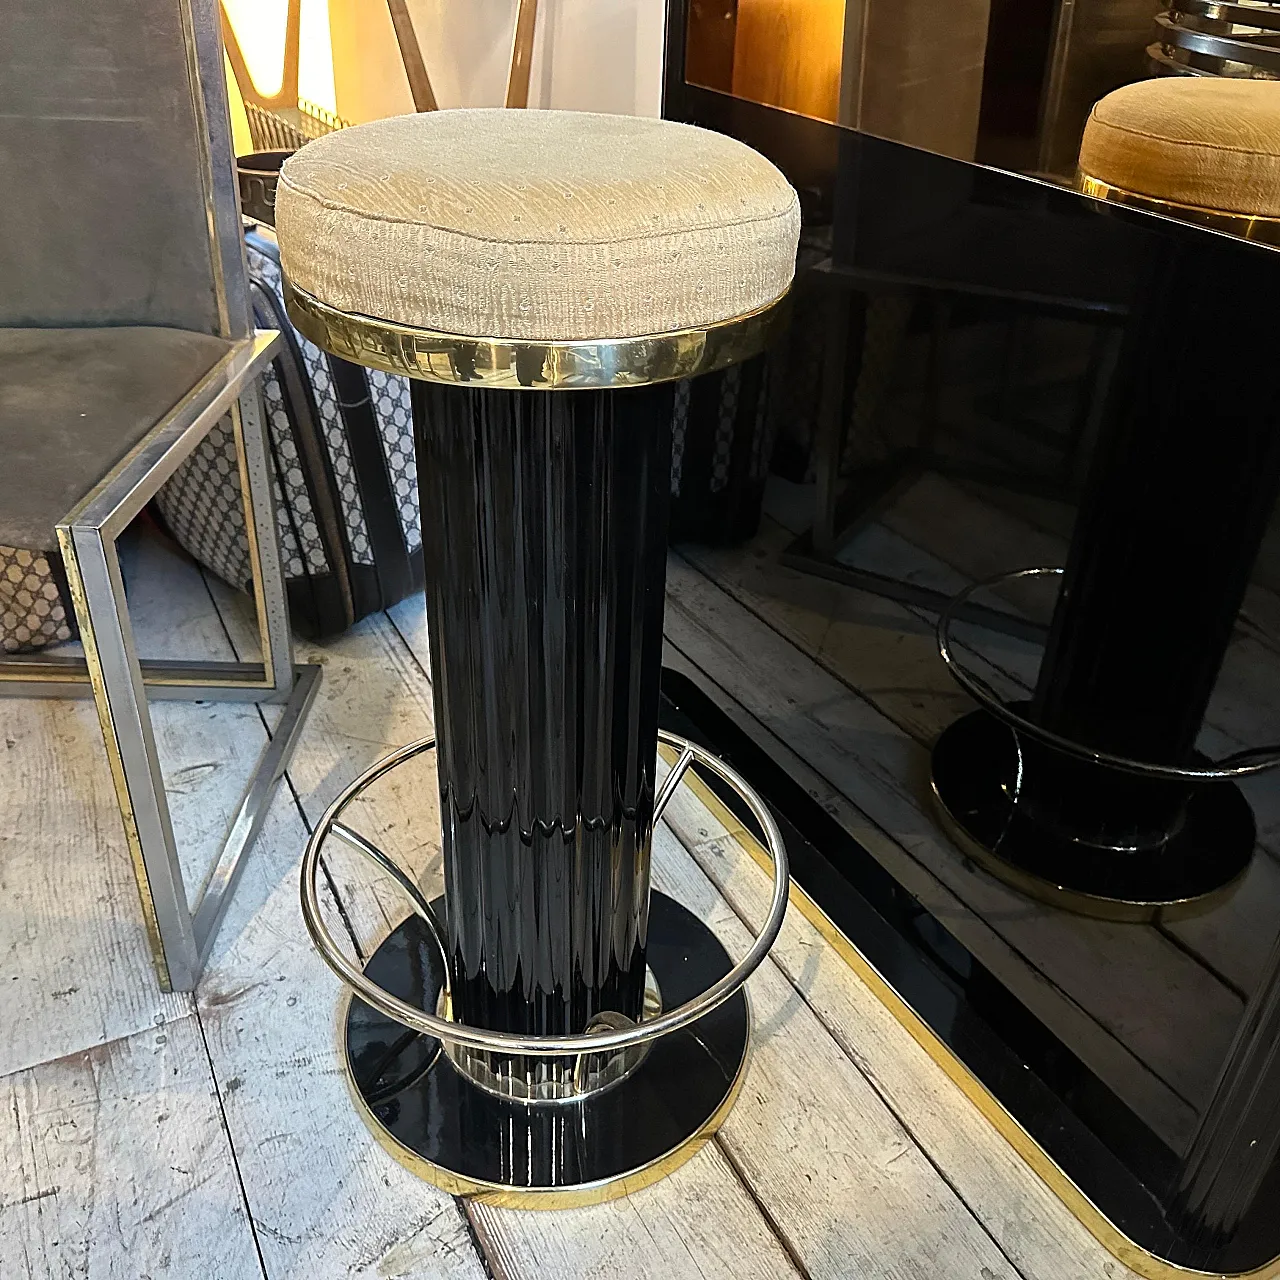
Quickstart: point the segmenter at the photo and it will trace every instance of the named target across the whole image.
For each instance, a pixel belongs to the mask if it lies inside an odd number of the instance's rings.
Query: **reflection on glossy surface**
[[[947,155],[1021,170],[1070,177],[1085,119],[1093,102],[1115,88],[1153,73],[1146,51],[1158,31],[1151,0],[957,0],[944,6],[925,0],[687,0],[685,77],[692,84]]]
[[[750,1017],[744,990],[689,1028],[655,1041],[639,1067],[624,1080],[583,1101],[524,1103],[501,1099],[469,1082],[440,1050],[439,1042],[415,1035],[353,998],[345,1025],[347,1067],[361,1113],[392,1154],[417,1173],[449,1191],[515,1207],[562,1207],[613,1198],[649,1184],[690,1158],[713,1133],[737,1095],[746,1061]],[[651,905],[648,952],[656,977],[672,1007],[699,994],[730,970],[731,960],[709,929],[684,907],[656,892]],[[396,995],[423,1008],[434,1008],[441,984],[440,957],[420,921],[410,917],[379,948],[366,965],[367,976]]]
[[[765,152],[800,188],[806,217],[789,357],[788,412],[773,465],[796,483],[817,478],[813,528],[791,562],[908,605],[936,610],[966,581],[1035,564],[1070,564],[1069,593],[1053,632],[1054,677],[1039,695],[1043,714],[1064,732],[1151,758],[1216,758],[1275,739],[1275,677],[1280,668],[1280,531],[1275,510],[1280,412],[1272,374],[1280,344],[1280,256],[1272,249],[1018,175],[987,169],[698,87],[671,76],[667,114],[732,134]],[[1151,1275],[1173,1274],[1159,1259],[1215,1273],[1245,1273],[1280,1257],[1280,951],[1266,951],[1277,930],[1270,875],[1280,779],[1268,773],[1240,788],[1258,814],[1265,866],[1241,884],[1232,908],[1204,917],[1205,938],[1256,930],[1237,994],[1178,928],[1107,925],[1108,996],[1099,1026],[1066,1020],[1028,984],[1007,986],[864,851],[809,810],[802,785],[784,811],[818,848],[796,862],[797,877],[883,970],[892,964],[914,1007],[1040,1147],[1042,1170],[1055,1163],[1134,1245],[1125,1259]],[[1194,1064],[1197,1087],[1178,1084],[1179,1126],[1160,1120],[1151,1087],[1139,1029],[1152,1020],[1144,958],[1177,950],[1177,968],[1203,965],[1226,1007],[1245,1008],[1235,1040],[1226,1051],[1202,1043],[1203,1009],[1161,1010],[1160,1036]],[[981,657],[1029,697],[1048,630],[1028,626],[1028,598],[1010,590],[993,602],[1009,631],[971,638]],[[1234,791],[1223,789],[1223,812],[1200,826],[1202,859],[1227,839],[1240,867],[1251,819]],[[773,764],[764,740],[756,763],[734,762],[775,805],[786,784],[765,781]],[[933,562],[929,573],[907,576],[888,554],[898,537],[927,535],[910,563]],[[986,778],[970,807],[996,822],[1000,778]],[[1233,624],[1248,679],[1219,678]],[[709,738],[714,749],[747,752],[721,724]],[[683,34],[669,47],[669,66],[684,67]],[[894,779],[925,801],[916,775]],[[804,758],[805,742],[782,734],[786,746]],[[1206,722],[1214,698],[1230,715]],[[1000,925],[975,911],[965,926]],[[1075,872],[1066,841],[1055,852]],[[1029,958],[1022,976],[1042,979]],[[1113,5],[1115,30],[1129,20]]]
[[[1255,826],[1252,812],[1235,783],[1218,782],[1197,787],[1151,781],[1071,759],[1018,735],[984,711],[975,711],[952,724],[941,736],[932,753],[932,784],[950,831],[967,854],[993,873],[1036,899],[1082,914],[1120,921],[1171,921],[1208,910],[1236,885],[1254,854]]]

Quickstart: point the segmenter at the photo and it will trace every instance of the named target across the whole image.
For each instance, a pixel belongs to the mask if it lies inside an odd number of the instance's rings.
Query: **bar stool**
[[[686,1160],[721,1122],[741,1085],[750,1027],[743,983],[775,938],[787,901],[786,855],[772,817],[743,781],[713,755],[657,729],[674,381],[736,363],[763,349],[792,280],[799,225],[797,196],[773,165],[736,140],[672,122],[574,113],[465,110],[380,120],[316,140],[284,164],[275,207],[292,320],[329,353],[413,378],[436,738],[407,745],[354,781],[319,823],[303,862],[303,917],[322,956],[355,993],[345,1019],[346,1058],[358,1106],[377,1136],[411,1168],[452,1192],[540,1208],[603,1199],[646,1185]],[[649,885],[652,827],[685,770],[695,762],[739,792],[765,831],[775,864],[774,904],[760,936],[736,966],[700,919]],[[342,819],[345,808],[378,777],[434,749],[443,826],[444,897],[430,902],[412,879]],[[362,968],[344,955],[320,916],[315,878],[322,844],[336,836],[394,875],[414,909]],[[658,739],[674,749],[675,766],[658,782]]]
[[[961,848],[994,874],[1037,898],[1086,914],[1121,920],[1169,918],[1210,908],[1245,874],[1255,845],[1255,816],[1235,780],[1280,763],[1276,747],[1260,747],[1211,762],[1195,747],[1280,483],[1280,420],[1272,375],[1280,329],[1274,305],[1255,297],[1258,257],[1275,251],[1208,236],[1192,255],[1151,219],[1148,257],[1131,312],[1065,569],[1022,570],[1027,574],[1061,574],[1062,582],[1039,675],[1029,702],[1007,703],[956,659],[949,637],[951,618],[976,587],[956,598],[939,622],[940,649],[955,677],[983,706],[947,728],[932,751],[932,784],[944,823]],[[1080,186],[1089,194],[1280,245],[1280,85],[1258,81],[1160,78],[1123,87],[1095,104],[1082,141]]]

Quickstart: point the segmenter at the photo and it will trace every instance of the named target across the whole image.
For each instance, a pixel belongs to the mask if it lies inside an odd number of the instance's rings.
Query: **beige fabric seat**
[[[758,153],[728,137],[670,121],[554,111],[456,110],[392,118],[336,132],[307,145],[285,163],[277,194],[277,223],[285,272],[292,285],[338,310],[449,334],[538,342],[624,338],[714,326],[764,307],[785,293],[792,279],[800,219],[797,195],[779,171]]]
[[[1113,91],[1094,105],[1085,129],[1078,160],[1081,176],[1147,198],[1201,210],[1262,218],[1280,218],[1280,83],[1237,79],[1167,77],[1139,82]]]

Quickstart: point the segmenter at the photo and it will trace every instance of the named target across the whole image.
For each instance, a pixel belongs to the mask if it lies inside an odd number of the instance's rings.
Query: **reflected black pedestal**
[[[345,1060],[357,1108],[384,1147],[405,1166],[445,1190],[510,1207],[554,1208],[598,1202],[629,1193],[660,1179],[693,1156],[716,1130],[736,1099],[745,1071],[749,1030],[747,996],[743,990],[686,1029],[655,1040],[641,1063],[621,1081],[581,1100],[523,1103],[495,1096],[462,1074],[436,1040],[417,1035],[353,997],[345,1021]],[[732,962],[709,928],[682,905],[655,891],[650,903],[648,962],[668,1009],[697,996],[728,972]],[[419,1007],[435,1010],[442,983],[439,951],[418,918],[412,916],[394,931],[368,961],[364,972],[387,991]]]
[[[1222,781],[1187,788],[1177,823],[1161,838],[1120,849],[1100,843],[1108,826],[1132,839],[1133,816],[1144,808],[1144,781],[1073,760],[1045,761],[1049,749],[1019,741],[1016,732],[980,709],[947,727],[935,745],[932,758],[932,788],[948,833],[968,856],[996,877],[1035,898],[1077,913],[1120,921],[1170,920],[1208,910],[1230,894],[1249,866],[1255,843],[1255,821],[1249,804],[1233,783]],[[1048,762],[1056,804],[1049,813],[1018,802],[1020,775]],[[1114,808],[1108,825],[1106,805]]]
[[[1273,325],[1250,331],[1225,363],[1203,361],[1199,336],[1219,325],[1235,330],[1239,292],[1227,287],[1221,262],[1156,251],[1143,266],[1142,289],[1133,302],[1076,522],[1040,670],[1024,719],[1061,740],[1126,764],[1102,766],[1019,732],[1011,764],[1009,737],[992,741],[981,760],[962,760],[961,738],[976,752],[982,733],[958,727],[935,757],[934,787],[948,813],[993,871],[1042,899],[1113,919],[1145,919],[1162,906],[1181,912],[1210,904],[1239,877],[1252,852],[1253,820],[1243,796],[1228,785],[1205,777],[1197,743],[1280,486],[1280,432],[1275,431],[1274,388],[1266,373],[1274,361]],[[986,799],[962,792],[961,774],[980,769],[986,777],[972,783]]]

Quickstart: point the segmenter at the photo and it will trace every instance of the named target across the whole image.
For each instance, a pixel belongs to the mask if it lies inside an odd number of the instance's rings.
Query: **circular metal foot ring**
[[[1039,566],[1002,573],[973,583],[953,596],[939,617],[936,632],[939,654],[957,683],[993,716],[1017,732],[1074,759],[1151,779],[1195,783],[1229,780],[1253,775],[1280,765],[1280,745],[1275,744],[1238,751],[1220,760],[1198,765],[1177,766],[1139,760],[1094,748],[1064,737],[1019,713],[981,677],[965,668],[956,658],[951,642],[951,629],[958,613],[976,592],[1022,579],[1064,575],[1062,567]]]
[[[1034,899],[1082,915],[1119,922],[1148,923],[1186,918],[1211,910],[1232,892],[1248,868],[1256,839],[1251,809],[1236,787],[1225,781],[1203,784],[1191,794],[1183,822],[1174,837],[1150,850],[1117,855],[1070,838],[1026,815],[1015,801],[1020,754],[1015,732],[982,709],[954,721],[936,741],[931,758],[931,793],[944,828],[960,849],[988,872]]]
[[[785,845],[770,812],[741,776],[708,751],[676,735],[660,730],[659,740],[680,752],[655,798],[655,824],[691,764],[719,777],[740,796],[763,831],[774,869],[772,904],[758,937],[735,965],[703,921],[661,893],[652,893],[648,957],[667,1009],[636,1024],[620,1017],[603,1018],[579,1035],[533,1036],[470,1026],[429,1010],[451,1011],[449,957],[437,910],[386,855],[340,820],[347,806],[385,773],[435,747],[432,737],[409,744],[370,767],[337,797],[314,830],[302,861],[301,891],[303,920],[322,959],[354,993],[344,1024],[348,1074],[358,1109],[385,1147],[415,1172],[448,1190],[508,1205],[551,1207],[600,1201],[646,1186],[687,1160],[716,1129],[737,1096],[746,1062],[749,1018],[744,982],[764,959],[780,930],[788,902],[789,876]],[[389,935],[363,968],[344,953],[321,917],[317,879],[321,847],[332,834],[391,874],[413,904],[414,914]],[[525,1061],[527,1091],[505,1098],[459,1068],[467,1050],[502,1061]],[[568,1079],[585,1082],[581,1092],[538,1093],[544,1070],[532,1064],[553,1059],[575,1063]],[[612,1074],[606,1067],[611,1055],[627,1055],[628,1070]]]

